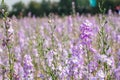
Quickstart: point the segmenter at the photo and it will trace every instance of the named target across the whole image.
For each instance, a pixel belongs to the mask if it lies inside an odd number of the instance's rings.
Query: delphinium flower
[[[20,46],[16,46],[14,49],[15,56],[15,60],[20,61],[21,61],[22,57],[21,56],[21,51]]]
[[[45,55],[45,58],[46,60],[45,60],[46,62],[45,62],[45,67],[44,68],[47,68],[45,69],[48,75],[49,78],[49,80],[53,79],[52,80],[56,80],[58,77],[59,74],[58,74],[57,67],[58,67],[57,65],[58,65],[58,61],[56,57],[57,57],[56,55],[57,55],[57,52],[53,50],[51,50]],[[47,70],[46,69],[47,69]]]
[[[24,79],[27,80],[33,80],[34,78],[34,73],[33,75],[34,71],[34,67],[32,63],[32,59],[31,56],[26,54],[24,57],[23,65],[24,75]]]
[[[104,55],[99,55],[98,60],[104,63],[105,62],[110,66],[115,66],[111,63],[114,63],[114,61],[112,57],[107,57],[107,55],[106,55],[102,54]]]
[[[117,38],[118,44],[120,44],[120,34],[116,36],[118,37]]]
[[[105,76],[106,76],[103,70],[101,69],[95,74],[97,74],[97,78],[100,80],[105,80]]]
[[[2,78],[3,79],[7,79],[8,80],[10,78],[8,77],[9,71],[9,63],[8,58],[4,57],[1,57],[0,60],[0,74]]]
[[[15,80],[23,80],[24,77],[23,76],[24,73],[23,68],[20,62],[18,61],[17,60],[14,64],[14,77],[13,75],[14,79]]]
[[[68,24],[67,29],[68,27],[68,33],[72,32],[73,23],[72,16],[69,16],[68,19]]]
[[[50,51],[45,55],[47,63],[49,64],[47,65],[53,69],[54,69],[52,62],[53,62],[54,51],[50,50],[52,51]]]
[[[81,24],[80,27],[80,40],[84,50],[84,55],[85,59],[86,67],[85,67],[87,75],[86,73],[84,76],[87,76],[85,77],[89,79],[89,76],[92,71],[97,69],[97,64],[98,66],[97,61],[96,59],[95,61],[94,58],[96,54],[95,50],[92,46],[92,40],[94,36],[93,33],[93,29],[92,31],[93,27],[93,24],[88,20],[87,20]],[[94,68],[94,69],[91,68],[95,67]],[[93,61],[94,61],[95,62],[91,62]],[[94,53],[94,57],[93,55]],[[92,60],[92,57],[93,59],[93,60]]]
[[[89,50],[92,49],[90,50],[94,49],[91,47],[92,43],[92,34],[93,36],[92,29],[92,23],[87,20],[81,24],[80,27],[80,37],[75,41],[78,41],[72,44],[74,45],[70,47],[72,47],[71,50],[72,50],[70,58],[68,62],[69,68],[67,72],[68,74],[68,79],[74,79],[76,80],[81,79],[85,79],[90,78],[86,76],[89,74],[87,74],[85,70],[86,70],[86,66],[89,66],[91,70],[92,70],[92,67],[90,67],[92,65],[93,67],[94,65],[94,69],[97,65],[96,63],[95,65],[93,64],[90,65],[90,64],[89,62],[91,61],[87,62],[88,63],[85,67],[86,62],[85,61],[84,57],[85,58],[89,58],[84,56],[87,54],[87,53],[85,49]]]
[[[116,66],[120,66],[120,48],[117,52],[118,60],[118,65]]]
[[[39,74],[39,77],[43,80],[45,79],[43,78],[45,78],[43,74]]]
[[[118,33],[117,35],[116,31],[112,31],[112,38],[114,42],[117,42],[118,36],[117,38]]]
[[[96,70],[97,70],[98,66],[98,64],[97,60],[94,60],[90,61],[90,63],[88,65],[90,72],[92,72]]]
[[[23,29],[21,29],[18,33],[19,38],[19,42],[20,48],[25,48],[26,44],[25,40],[26,42],[26,37]]]
[[[37,57],[38,57],[38,53],[37,49],[33,49],[34,56]]]
[[[115,80],[120,80],[120,66],[114,70],[114,76]]]
[[[104,72],[105,74],[105,78],[104,79],[112,80],[113,76],[113,74],[115,67],[116,63],[115,59],[115,55],[112,53],[114,53],[112,49],[113,44],[110,44],[115,42],[116,44],[116,31],[114,31],[118,28],[115,28],[111,22],[107,20],[106,16],[103,15],[100,17],[99,24],[100,22],[99,26],[100,24],[100,29],[98,33],[98,39],[99,37],[98,42],[99,48],[98,46],[100,54],[99,57],[101,58],[99,60],[100,64],[98,64],[102,67],[103,67]],[[112,26],[110,25],[108,24],[112,24]],[[114,39],[113,37],[114,34]]]
[[[109,77],[110,78],[107,77],[109,72],[109,76],[110,74],[112,76],[113,71],[115,68],[114,60],[113,57],[107,57],[106,55],[102,55],[100,53],[97,57],[97,61],[99,62],[98,66],[99,64],[99,70],[98,68],[95,76],[98,78],[96,79],[105,80],[106,78],[110,79],[108,78],[112,79]],[[106,68],[104,67],[107,66]],[[106,72],[107,70],[108,72]]]
[[[10,44],[10,42],[14,40],[13,36],[14,37],[13,35],[14,31],[12,27],[12,23],[10,19],[8,18],[7,18],[4,25],[5,36],[3,40],[3,44],[1,45],[6,46],[9,44]]]
[[[20,46],[16,46],[14,49],[15,56],[14,69],[14,79],[17,80],[22,80],[23,78],[24,73],[22,65],[21,65],[23,60],[22,59],[21,51]]]
[[[102,79],[103,80],[107,79],[111,79],[112,77],[113,72],[115,68],[115,61],[113,56],[106,56],[108,55],[98,53],[95,57],[95,58],[97,62],[97,66],[98,65],[96,72],[97,71],[95,74],[97,75],[94,75],[98,78],[96,79]],[[103,76],[104,73],[104,78]],[[111,76],[110,77],[110,75],[111,75]]]
[[[47,65],[45,66],[49,67],[50,71],[51,74],[55,76],[55,78],[57,78],[58,80],[61,79],[59,80],[64,80],[66,75],[63,75],[65,71],[64,69],[67,67],[65,67],[66,65],[66,61],[68,54],[65,49],[63,51],[62,46],[62,45],[59,41],[58,44],[55,44],[59,47],[56,49],[52,50],[48,51],[48,52],[45,56]],[[54,77],[51,78],[54,79]],[[57,39],[56,41],[58,41]],[[50,74],[49,76],[51,76]]]
[[[89,21],[87,20],[81,24],[80,27],[80,37],[82,44],[87,46],[90,47],[92,43],[92,39],[93,35],[92,28],[93,24]]]
[[[8,71],[9,69],[9,77],[7,77],[11,80],[13,80],[13,76],[14,68],[13,70],[14,62],[14,54],[12,53],[12,49],[14,38],[14,31],[12,26],[12,22],[10,18],[6,17],[9,15],[7,15],[7,11],[3,10],[2,15],[3,13],[3,18],[4,22],[3,25],[3,29],[4,33],[3,31],[4,35],[2,45],[6,50],[5,54],[6,53],[7,56],[8,54],[7,59],[8,57],[9,66]]]
[[[98,80],[97,77],[91,76],[90,75],[90,80]]]
[[[69,64],[67,72],[68,76],[68,80],[73,79],[73,80],[77,80],[82,79],[84,66],[84,62],[83,51],[83,46],[82,45],[78,43],[78,44],[73,46],[72,49],[72,53],[70,58],[68,62],[68,66]]]
[[[2,80],[3,78],[5,73],[4,66],[2,68],[3,63],[1,59],[1,56],[0,58],[0,79]]]
[[[62,46],[58,46],[62,48],[56,49],[60,51],[62,51],[58,53],[58,57],[60,58],[56,59],[60,62],[57,63],[57,70],[58,78],[59,80],[63,80],[67,77],[66,70],[68,70],[68,67],[67,62],[68,64],[68,59],[69,51],[65,49],[64,50]],[[61,44],[60,43],[60,45],[61,45]]]
[[[118,58],[117,67],[118,68],[114,69],[114,77],[116,80],[120,80],[120,48],[117,53]]]
[[[57,27],[56,25],[56,31],[59,35],[60,36],[64,35],[63,34],[64,29],[64,25],[63,24],[57,25],[56,23]]]

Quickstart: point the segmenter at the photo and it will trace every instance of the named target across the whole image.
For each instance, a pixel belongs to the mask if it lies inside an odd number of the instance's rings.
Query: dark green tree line
[[[22,2],[21,1],[16,3],[12,6],[12,11],[11,9],[9,17],[10,16],[14,15],[17,16],[27,16],[30,11],[32,13],[30,14],[37,16],[41,16],[41,17],[45,15],[46,16],[47,16],[51,13],[54,13],[60,15],[68,15],[72,14],[72,2],[74,1],[75,3],[75,11],[81,13],[79,14],[84,14],[88,13],[95,14],[100,12],[99,9],[98,4],[103,0],[97,0],[97,6],[93,7],[90,6],[89,1],[89,0],[61,0],[58,2],[50,2],[50,0],[42,0],[42,1],[38,3],[39,2],[32,1],[27,5],[26,5]],[[104,0],[104,3],[103,7],[106,8],[106,12],[109,10],[107,9],[111,9],[114,10],[115,8],[115,6],[120,5],[120,0]]]

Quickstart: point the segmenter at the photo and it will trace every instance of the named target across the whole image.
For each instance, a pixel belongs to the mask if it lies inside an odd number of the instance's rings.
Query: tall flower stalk
[[[89,21],[87,20],[81,24],[80,29],[80,33],[81,31],[80,36],[81,44],[82,44],[84,51],[85,55],[84,53],[86,60],[85,60],[87,67],[87,76],[89,80],[89,76],[90,70],[88,64],[89,64],[91,59],[90,54],[91,56],[90,51],[92,47],[92,39],[93,33],[92,28],[93,24]]]
[[[12,80],[13,80],[14,71],[13,66],[14,68],[14,55],[11,51],[11,50],[13,43],[12,43],[14,39],[13,38],[14,36],[13,35],[14,31],[12,27],[12,23],[10,19],[6,16],[8,16],[7,10],[6,12],[3,8],[2,11],[2,13],[4,22],[3,26],[4,32],[4,36],[2,46],[5,47],[6,47],[8,55],[9,63],[9,79]]]
[[[31,57],[30,55],[25,55],[24,58],[23,65],[24,75],[24,79],[27,80],[33,80],[34,79],[33,72],[34,70]]]
[[[108,52],[106,51],[108,51],[110,47],[108,38],[108,34],[106,32],[105,28],[107,23],[106,16],[104,14],[106,10],[103,6],[104,4],[104,0],[101,1],[103,2],[99,3],[99,7],[101,14],[102,12],[102,17],[101,15],[99,21],[100,29],[98,33],[98,39],[99,37],[98,42],[99,46],[98,44],[99,48],[98,46],[99,50],[101,56],[106,56],[105,60],[106,59],[105,63],[102,59],[102,61],[100,61],[100,65],[104,66],[103,67],[104,75],[105,76],[104,79],[111,80],[112,78],[110,71],[110,66],[112,65],[109,65],[109,63],[111,61],[112,64],[113,61],[112,61],[108,58],[110,58],[111,55],[106,53]],[[109,60],[110,60],[109,62],[108,59]]]

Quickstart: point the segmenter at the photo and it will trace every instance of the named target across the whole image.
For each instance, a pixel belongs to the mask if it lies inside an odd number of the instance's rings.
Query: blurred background
[[[69,15],[73,14],[74,13],[85,14],[83,15],[88,14],[94,15],[100,13],[99,6],[99,4],[102,5],[101,8],[105,8],[106,9],[105,12],[107,14],[109,10],[112,10],[112,12],[115,12],[119,14],[120,12],[120,0],[4,0],[5,1],[4,6],[0,5],[0,8],[4,8],[4,9],[9,11],[9,15],[10,17],[14,15],[15,16],[19,17],[20,16],[29,16],[27,15],[31,16],[42,17],[47,16],[51,13],[53,13],[60,16]],[[104,2],[103,5],[101,1],[105,1]]]

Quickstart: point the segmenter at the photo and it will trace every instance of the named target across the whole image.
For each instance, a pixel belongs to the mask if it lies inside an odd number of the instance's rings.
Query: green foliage
[[[49,14],[51,10],[51,6],[50,8],[51,4],[50,1],[47,1],[43,0],[41,4],[41,8],[40,8],[42,12],[42,16],[45,15],[49,15]]]
[[[27,15],[30,11],[32,14],[33,15],[37,16],[41,16],[41,17],[45,15],[47,16],[51,13],[53,13],[61,15],[70,15],[72,12],[72,1],[76,2],[75,3],[75,11],[80,13],[81,14],[91,13],[92,14],[100,13],[102,11],[99,11],[99,5],[103,0],[97,0],[97,6],[95,7],[91,7],[89,1],[90,0],[61,0],[58,2],[52,2],[49,0],[42,0],[42,2],[38,3],[39,2],[32,1],[29,3],[27,7],[26,7],[24,3],[20,2],[14,4],[12,8],[12,10],[10,16],[14,15],[19,16],[21,14],[23,16],[27,16]],[[120,5],[120,0],[104,0],[104,4],[103,4],[101,8],[104,9],[102,8],[106,9],[104,13],[107,13],[109,9],[110,9],[114,10],[115,8],[115,6]]]
[[[7,10],[8,12],[8,7],[4,2],[4,0],[2,0],[0,7],[0,18],[2,18],[6,16],[7,15],[8,17],[8,13]],[[3,10],[4,10],[4,11],[3,12]],[[4,12],[5,12],[5,13],[4,14]]]
[[[71,13],[72,11],[72,0],[60,0],[59,5],[59,14],[67,14],[67,15]]]
[[[8,10],[8,6],[4,3],[3,5],[3,2],[0,6],[0,9],[4,9],[6,12]]]
[[[14,15],[17,16],[21,16],[25,15],[26,7],[24,3],[20,1],[21,2],[18,2],[12,6],[12,11],[10,12],[10,16]]]
[[[33,16],[35,13],[36,16],[40,16],[41,12],[40,8],[40,4],[34,1],[31,1],[28,6],[27,11],[26,9],[27,13],[31,12]]]

